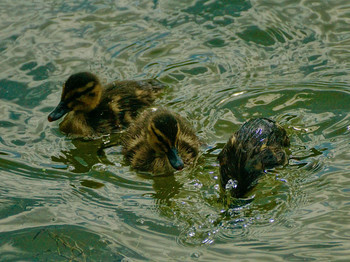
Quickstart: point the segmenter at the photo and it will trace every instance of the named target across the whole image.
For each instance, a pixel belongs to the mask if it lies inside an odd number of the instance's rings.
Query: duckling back
[[[123,153],[126,159],[134,169],[141,171],[149,172],[155,175],[164,175],[171,174],[176,170],[192,164],[198,155],[200,142],[193,130],[185,119],[174,113],[165,109],[159,109],[157,110],[147,110],[142,113],[126,131],[123,138]]]
[[[257,118],[247,122],[235,133],[230,138],[220,153],[218,157],[220,164],[220,182],[223,189],[227,188],[231,191],[231,195],[235,197],[243,197],[256,182],[257,178],[261,175],[264,170],[280,165],[286,164],[288,160],[285,149],[290,143],[286,131],[272,120],[264,118]],[[230,180],[235,183],[232,185],[227,185]]]
[[[145,79],[147,80],[133,81],[128,80],[126,81],[116,81],[108,85],[106,88],[101,105],[101,111],[105,110],[106,105],[108,105],[108,110],[112,111],[114,116],[117,116],[115,125],[119,127],[128,127],[130,123],[134,121],[139,113],[153,104],[153,103],[157,97],[164,88],[164,85],[158,81],[154,79]]]

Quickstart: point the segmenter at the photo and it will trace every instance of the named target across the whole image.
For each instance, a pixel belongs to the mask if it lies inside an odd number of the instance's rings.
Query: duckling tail
[[[156,79],[146,79],[148,80],[143,80],[139,81],[140,86],[143,88],[149,88],[155,93],[161,92],[166,86],[158,80]]]

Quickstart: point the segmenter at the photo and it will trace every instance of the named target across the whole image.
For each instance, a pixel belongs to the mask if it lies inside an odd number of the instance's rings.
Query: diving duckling
[[[136,117],[139,112],[149,106],[153,103],[157,95],[164,87],[161,83],[153,79],[137,81],[116,81],[103,87],[97,76],[88,72],[80,72],[70,76],[63,86],[61,100],[57,107],[49,114],[48,121],[55,121],[66,115],[64,119],[59,126],[61,131],[66,134],[81,137],[93,137],[110,133],[123,127],[127,127]]]
[[[258,177],[262,174],[264,170],[280,165],[284,165],[288,163],[288,159],[284,149],[290,145],[290,142],[286,132],[280,125],[269,119],[265,118],[256,118],[248,121],[236,132],[230,138],[219,155],[218,158],[220,165],[220,183],[223,190],[228,189],[233,197],[241,198],[254,186]]]
[[[163,108],[156,110],[147,110],[142,113],[126,131],[122,142],[123,146],[122,152],[127,160],[135,170],[149,172],[155,175],[166,175],[171,174],[176,170],[180,170],[194,162],[198,155],[200,143],[199,140],[187,121],[180,116]]]

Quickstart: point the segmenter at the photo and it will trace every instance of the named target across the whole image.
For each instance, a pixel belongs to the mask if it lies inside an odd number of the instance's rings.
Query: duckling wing
[[[176,115],[177,120],[179,124],[180,129],[179,127],[180,132],[178,138],[178,144],[179,152],[183,159],[185,163],[186,164],[190,164],[188,163],[193,162],[198,155],[199,151],[200,143],[200,141],[192,128],[187,120],[178,115]]]
[[[117,118],[122,126],[128,126],[132,122],[133,122],[139,113],[140,112],[153,104],[159,92],[163,89],[164,85],[157,81],[152,79],[153,80],[129,81],[117,81],[107,86],[104,98],[106,104],[108,104],[110,109]]]
[[[128,90],[137,91],[135,90],[143,91],[147,91],[156,94],[160,92],[165,88],[164,84],[155,79],[144,79],[146,80],[141,80],[135,81],[133,80],[115,81],[110,84],[106,86],[106,89],[107,93],[112,92],[113,92],[113,90],[118,93],[120,89],[123,90]]]
[[[279,165],[283,165],[287,163],[288,161],[285,151],[281,148],[277,147],[267,147],[263,148],[261,147],[259,152],[258,152],[254,155],[250,157],[248,157],[244,167],[245,171],[249,173],[257,173],[262,171],[266,169],[272,168]]]
[[[155,79],[148,79],[144,80],[136,81],[137,84],[139,89],[143,89],[146,90],[151,89],[154,93],[158,93],[162,91],[165,87],[165,85],[157,80]]]

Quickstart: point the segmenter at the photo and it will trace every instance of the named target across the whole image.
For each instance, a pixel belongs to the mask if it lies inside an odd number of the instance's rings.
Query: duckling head
[[[63,86],[63,89],[60,102],[54,110],[50,113],[48,117],[48,121],[55,121],[59,119],[67,113],[71,111],[82,112],[89,112],[97,107],[100,101],[102,94],[102,88],[100,83],[98,79],[94,74],[87,72],[80,72],[82,73],[77,73],[70,76]]]
[[[148,131],[147,138],[148,142],[153,149],[158,154],[164,154],[168,157],[169,162],[174,169],[179,170],[183,169],[184,165],[183,161],[179,155],[177,147],[178,137],[180,132],[180,128],[177,119],[170,113],[166,112],[162,112],[155,115],[151,120],[148,126]]]

